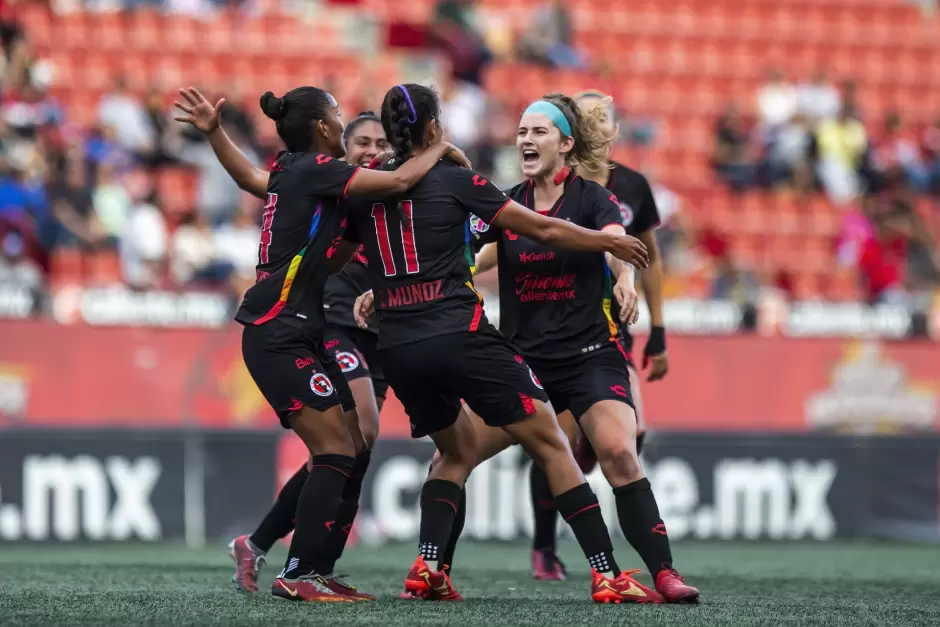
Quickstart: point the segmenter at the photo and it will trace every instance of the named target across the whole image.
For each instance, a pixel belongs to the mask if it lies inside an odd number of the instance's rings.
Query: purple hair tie
[[[412,101],[409,93],[407,89],[404,85],[398,84],[400,85],[395,86],[403,91],[405,98],[410,110],[411,114],[408,119],[409,124],[415,124],[417,121],[417,113]]]

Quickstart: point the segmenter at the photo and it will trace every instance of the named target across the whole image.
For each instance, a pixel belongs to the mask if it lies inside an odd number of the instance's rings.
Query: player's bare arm
[[[635,286],[635,269],[632,264],[618,259],[608,252],[604,255],[615,281],[613,288],[614,294],[621,306],[619,314],[621,321],[627,324],[635,324],[639,316],[639,301]],[[601,230],[618,235],[627,235],[624,226],[617,224],[611,224]]]
[[[348,195],[369,195],[386,196],[404,193],[420,181],[434,165],[446,157],[463,165],[464,162],[469,163],[461,151],[447,142],[440,142],[429,147],[419,155],[411,158],[395,170],[383,170],[361,169],[350,182],[348,190]]]
[[[173,120],[191,124],[206,135],[216,156],[227,172],[241,189],[261,199],[266,199],[269,173],[255,166],[239,149],[220,125],[221,111],[226,99],[220,98],[215,105],[211,104],[199,90],[191,87],[178,90],[183,102],[177,101],[173,105],[183,113],[175,116]]]
[[[661,257],[653,230],[647,230],[639,235],[639,239],[645,244],[649,252],[650,262],[649,266],[641,275],[640,279],[650,316],[651,335],[644,351],[643,368],[651,367],[647,381],[655,381],[663,378],[668,373],[669,363],[665,348],[663,306],[663,271]],[[658,336],[659,333],[664,334],[661,343]]]
[[[343,239],[336,246],[331,252],[328,258],[328,264],[331,275],[340,272],[353,257],[358,249],[360,245]]]
[[[562,220],[544,216],[528,209],[515,201],[509,201],[493,222],[496,226],[524,235],[545,245],[560,248],[593,252],[609,252],[617,258],[630,263],[637,267],[646,268],[648,264],[648,254],[645,245],[637,239],[626,235],[619,235],[606,231],[599,231],[583,228]]]
[[[477,254],[475,258],[476,273],[479,274],[484,273],[496,267],[497,263],[497,243],[491,243],[485,245]]]

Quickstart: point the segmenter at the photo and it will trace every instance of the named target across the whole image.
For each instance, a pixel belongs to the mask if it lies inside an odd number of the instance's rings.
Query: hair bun
[[[285,115],[286,105],[284,98],[276,97],[271,91],[267,91],[260,97],[260,105],[262,110],[267,117],[275,121],[279,120]]]
[[[374,111],[370,110],[364,110],[366,111],[362,111],[356,116],[359,117],[376,117],[376,115]]]

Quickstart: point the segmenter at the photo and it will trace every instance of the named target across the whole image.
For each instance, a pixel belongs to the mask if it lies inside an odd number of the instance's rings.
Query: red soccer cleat
[[[536,580],[545,581],[564,581],[566,578],[566,569],[564,565],[557,556],[552,548],[545,548],[547,549],[533,550],[531,555],[533,576]]]
[[[445,571],[430,571],[422,556],[418,556],[405,579],[405,591],[401,593],[400,598],[407,599],[414,599],[419,598],[432,601],[463,601],[463,597],[454,588],[449,577]]]
[[[272,585],[272,595],[277,598],[294,601],[353,603],[366,600],[366,599],[338,593],[333,590],[325,577],[311,574],[297,579],[287,579],[279,577],[275,579]]]
[[[665,598],[667,603],[682,604],[694,604],[698,603],[700,595],[699,590],[684,583],[683,577],[674,569],[660,571],[656,578],[656,589]]]
[[[583,434],[578,441],[573,452],[576,460],[580,468],[584,474],[588,474],[594,470],[598,462],[595,450],[590,442]]]
[[[248,593],[254,593],[258,591],[258,580],[261,569],[266,563],[265,553],[251,545],[247,535],[242,535],[232,540],[229,545],[229,554],[235,563],[236,570],[232,580],[240,591]]]
[[[332,575],[323,578],[327,587],[337,594],[349,596],[361,600],[372,601],[377,600],[375,596],[358,590],[350,584],[346,583],[343,579],[344,575]]]
[[[623,571],[616,579],[609,579],[592,569],[592,599],[597,603],[612,604],[631,603],[645,603],[660,604],[666,601],[660,593],[645,586],[637,581],[631,576],[641,571],[637,570]]]

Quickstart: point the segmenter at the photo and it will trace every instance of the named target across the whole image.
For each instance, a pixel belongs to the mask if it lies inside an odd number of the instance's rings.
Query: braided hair
[[[382,125],[395,156],[395,161],[399,165],[411,157],[413,149],[423,146],[424,132],[430,122],[440,117],[440,106],[437,93],[429,87],[409,83],[395,86],[387,92],[383,101],[381,116]]]
[[[306,86],[293,89],[281,97],[277,97],[269,90],[260,97],[260,106],[265,115],[275,121],[278,134],[289,152],[303,152],[313,150],[315,121],[327,119],[329,109],[336,106],[336,101],[327,91],[314,87]]]

